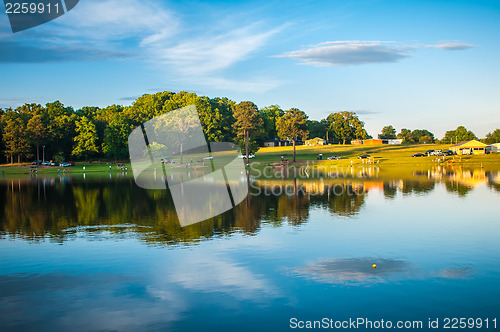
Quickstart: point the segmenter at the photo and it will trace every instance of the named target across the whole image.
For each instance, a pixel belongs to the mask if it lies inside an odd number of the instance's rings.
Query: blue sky
[[[397,130],[425,128],[441,138],[445,131],[463,124],[481,137],[500,126],[500,65],[500,1],[389,1],[385,0],[345,1],[189,1],[131,0],[80,0],[79,4],[64,16],[38,27],[12,34],[6,13],[0,14],[0,68],[1,76],[0,107],[17,106],[25,102],[46,103],[57,99],[76,108],[87,106],[128,105],[139,95],[161,91],[191,91],[201,95],[227,97],[236,101],[251,100],[261,107],[277,104],[286,109],[296,106],[317,120],[342,109],[357,112],[370,134],[376,136],[384,125],[392,124]]]

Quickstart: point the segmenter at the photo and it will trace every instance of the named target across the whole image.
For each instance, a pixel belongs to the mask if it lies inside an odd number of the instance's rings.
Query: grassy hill
[[[424,153],[428,150],[447,150],[451,146],[448,144],[419,144],[415,145],[376,145],[372,146],[356,145],[332,145],[311,147],[309,146],[298,146],[296,158],[298,165],[308,161],[317,161],[318,155],[323,154],[323,161],[317,164],[351,165],[351,160],[353,164],[361,164],[364,162],[356,157],[360,155],[366,154],[370,155],[373,162],[380,166],[404,166],[427,165],[433,165],[438,163],[436,156],[420,157],[412,157],[412,155],[419,152]],[[261,148],[256,154],[255,162],[260,162],[265,164],[280,161],[282,155],[291,162],[294,148],[290,147],[281,147]],[[467,156],[445,156],[445,163],[477,164],[480,165],[481,163],[490,165],[500,167],[500,153],[493,153],[495,154]],[[342,160],[326,160],[326,158],[334,155],[342,157]]]

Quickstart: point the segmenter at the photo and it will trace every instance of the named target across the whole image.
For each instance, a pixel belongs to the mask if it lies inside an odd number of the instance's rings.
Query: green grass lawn
[[[84,163],[82,162],[70,167],[50,166],[38,166],[38,174],[53,174],[62,173],[64,169],[71,174],[88,173],[111,173],[123,172],[122,170],[118,169],[115,163]],[[0,166],[0,174],[7,175],[27,174],[31,174],[30,170],[37,168],[29,163],[18,165],[19,164],[10,165],[4,165]],[[131,172],[130,164],[123,165]],[[109,168],[111,165],[111,169]]]
[[[351,165],[351,160],[355,163],[361,164],[363,162],[357,158],[359,155],[368,154],[374,162],[381,166],[422,165],[431,165],[436,164],[437,156],[421,157],[412,157],[412,155],[419,152],[423,153],[428,150],[447,150],[451,146],[448,144],[420,144],[416,145],[376,145],[372,146],[354,145],[332,145],[312,147],[306,146],[298,146],[296,150],[296,159],[298,163],[302,163],[306,161],[317,161],[318,155],[323,153],[323,159],[322,163],[328,164]],[[280,161],[282,155],[291,162],[293,154],[293,148],[291,147],[283,147],[261,148],[256,154],[256,158],[253,162],[270,163]],[[452,160],[456,163],[500,163],[500,152],[495,154],[468,156],[446,156],[445,161]],[[335,155],[339,156],[343,159],[335,161],[327,161],[326,158]]]
[[[420,144],[418,145],[377,145],[373,146],[347,145],[333,145],[313,147],[303,146],[298,146],[295,166],[309,165],[309,168],[327,172],[340,167],[345,169],[350,166],[377,167],[377,173],[379,177],[393,178],[398,177],[405,178],[413,176],[415,171],[425,171],[437,166],[444,166],[452,168],[462,167],[472,169],[481,169],[485,171],[500,171],[500,153],[484,155],[462,156],[445,156],[444,162],[436,156],[412,157],[412,155],[419,152],[424,153],[428,150],[449,150],[450,144]],[[253,161],[253,166],[258,169],[262,169],[269,164],[280,161],[282,156],[292,164],[293,147],[275,147],[273,148],[262,148],[256,153],[256,157]],[[370,163],[357,157],[366,153],[371,156]],[[326,158],[335,155],[340,156],[342,160],[326,160]],[[324,156],[322,161],[317,160],[320,153]]]
[[[451,146],[447,144],[420,144],[418,145],[376,145],[372,146],[354,145],[332,145],[312,147],[308,146],[297,146],[296,166],[310,165],[310,167],[361,166],[365,165],[373,165],[379,167],[382,173],[392,174],[394,176],[405,174],[415,170],[428,169],[433,166],[446,165],[451,167],[458,166],[473,168],[481,168],[485,170],[500,171],[500,153],[496,153],[484,155],[462,156],[445,156],[445,161],[438,161],[439,156],[411,157],[418,152],[423,153],[428,150],[447,150]],[[279,162],[282,156],[292,164],[293,147],[284,147],[262,148],[255,154],[256,158],[251,160],[252,166],[258,168],[262,168],[272,163]],[[89,173],[99,173],[104,174],[122,172],[114,163],[78,163],[72,167],[66,167],[70,174]],[[31,165],[27,163],[22,165],[6,165],[0,166],[0,173],[4,175],[30,174]],[[55,166],[42,166],[38,168],[38,174],[56,174],[64,168]],[[367,160],[363,160],[356,158],[364,153],[371,156],[371,163],[367,164]],[[326,158],[335,155],[340,156],[342,160],[326,160]],[[125,164],[129,174],[132,174],[130,164]],[[322,161],[317,160],[320,153],[324,156]]]

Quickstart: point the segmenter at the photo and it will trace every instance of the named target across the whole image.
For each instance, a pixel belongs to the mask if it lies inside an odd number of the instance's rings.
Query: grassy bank
[[[308,161],[314,161],[318,164],[331,165],[341,165],[362,164],[367,162],[357,158],[360,155],[367,154],[371,156],[370,160],[378,166],[391,167],[410,166],[429,166],[438,164],[438,157],[434,156],[422,157],[412,157],[412,155],[419,152],[423,153],[428,150],[447,150],[451,146],[447,144],[420,144],[416,145],[377,145],[373,146],[353,145],[333,145],[313,147],[305,146],[301,146],[297,147],[297,154],[296,158],[298,165]],[[261,148],[258,152],[254,161],[262,164],[266,164],[280,161],[281,156],[290,161],[292,160],[293,152],[292,147],[274,147],[270,148]],[[445,162],[459,163],[464,165],[471,164],[487,164],[494,166],[500,167],[500,153],[493,153],[495,154],[467,156],[445,156]],[[342,160],[325,160],[331,156],[340,156]],[[323,154],[323,161],[317,160],[319,154]]]
[[[486,155],[460,156],[445,156],[443,162],[442,157],[431,156],[425,157],[412,157],[412,155],[419,152],[423,153],[428,150],[448,150],[451,145],[437,144],[421,144],[419,145],[382,145],[370,146],[348,145],[333,145],[312,147],[306,146],[297,146],[296,164],[292,164],[293,147],[284,147],[262,148],[256,153],[256,159],[251,160],[253,168],[262,169],[268,165],[280,161],[282,156],[290,161],[290,166],[306,166],[328,169],[334,167],[363,166],[375,166],[380,169],[380,173],[395,176],[411,173],[416,170],[425,170],[437,165],[452,167],[481,168],[485,170],[500,171],[500,152]],[[74,167],[38,166],[38,174],[56,174],[66,169],[70,174],[89,173],[100,173],[105,174],[123,172],[115,163],[100,162],[102,163],[77,163]],[[29,174],[34,167],[29,164],[21,165],[6,165],[0,166],[0,172],[4,175]],[[370,161],[356,158],[364,153],[371,156]],[[340,156],[341,160],[325,160],[333,155]],[[131,173],[130,163],[123,166]],[[323,160],[317,160],[319,154],[323,154]]]
[[[85,173],[111,173],[124,172],[113,163],[86,163],[82,162],[70,167],[50,166],[40,166],[39,165],[37,169],[34,165],[28,164],[22,164],[4,165],[0,166],[0,173],[6,175],[29,174],[33,174],[29,171],[36,169],[39,174],[76,173],[76,174]],[[131,171],[130,164],[126,164],[125,163],[124,167]]]

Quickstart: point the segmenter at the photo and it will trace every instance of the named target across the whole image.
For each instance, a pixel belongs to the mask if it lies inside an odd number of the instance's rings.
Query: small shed
[[[272,139],[274,140],[267,140],[263,142],[264,147],[273,147],[282,146],[286,146],[288,145],[288,141],[285,141],[277,139]]]
[[[327,144],[326,140],[322,138],[316,137],[317,138],[310,139],[305,141],[305,145],[308,146],[312,146],[325,145]]]
[[[383,140],[381,139],[372,139],[374,138],[370,139],[363,140],[363,145],[379,145],[383,144]]]
[[[486,150],[487,144],[481,142],[476,140],[470,140],[468,141],[460,142],[460,143],[450,146],[451,150],[455,152],[459,155],[473,155],[485,154]]]

